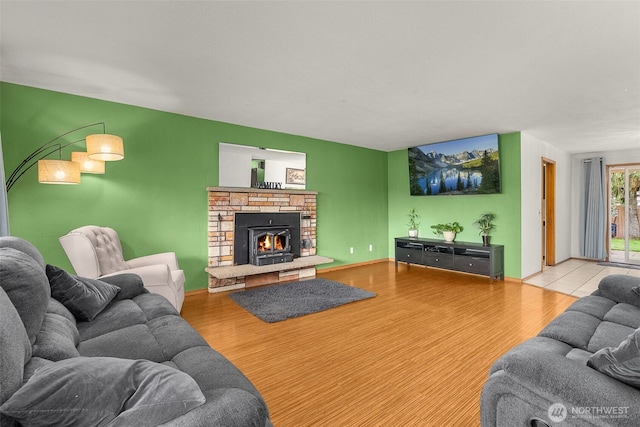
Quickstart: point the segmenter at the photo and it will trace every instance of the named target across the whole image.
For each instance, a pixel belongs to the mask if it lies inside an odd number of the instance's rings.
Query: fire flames
[[[260,239],[258,243],[258,250],[261,252],[267,251],[271,251],[272,249],[271,235],[267,234],[267,235]],[[273,235],[273,250],[283,250],[284,248],[283,238],[277,235]]]

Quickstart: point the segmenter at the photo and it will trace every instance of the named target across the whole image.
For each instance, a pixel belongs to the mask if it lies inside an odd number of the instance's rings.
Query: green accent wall
[[[407,235],[406,212],[413,206],[421,216],[420,236],[431,237],[430,224],[458,220],[466,229],[456,238],[467,241],[481,241],[471,224],[481,212],[491,211],[497,214],[497,229],[493,235],[493,242],[505,245],[505,276],[520,278],[520,133],[500,135],[502,193],[495,195],[418,197],[409,195],[407,151],[382,152],[339,143],[219,122],[2,82],[0,86],[0,124],[6,177],[27,156],[45,142],[76,127],[97,122],[106,122],[107,132],[122,136],[125,142],[125,160],[107,163],[105,175],[83,174],[81,185],[38,185],[36,167],[25,174],[8,194],[11,233],[34,243],[42,252],[46,262],[73,271],[58,241],[58,237],[79,226],[90,224],[111,226],[120,233],[125,259],[165,251],[175,251],[186,274],[186,290],[206,289],[207,241],[207,187],[218,185],[218,143],[223,142],[303,152],[307,155],[307,189],[318,192],[317,253],[334,258],[335,262],[318,268],[325,268],[393,257],[393,237]],[[69,159],[72,150],[85,151],[82,141],[63,150],[62,159]],[[84,137],[88,132],[71,135],[69,141]]]
[[[235,125],[2,82],[0,86],[0,124],[6,177],[27,156],[45,142],[76,127],[96,122],[106,122],[107,132],[123,137],[125,144],[125,160],[107,163],[105,175],[83,174],[81,185],[38,185],[36,167],[28,171],[8,194],[11,234],[28,239],[39,248],[47,262],[73,271],[58,241],[58,237],[79,226],[90,224],[112,226],[121,237],[125,259],[165,251],[175,251],[181,267],[185,270],[187,290],[206,288],[207,244],[207,187],[218,185],[218,142],[225,142],[303,152],[307,154],[307,189],[318,191],[317,252],[336,260],[323,268],[388,257],[387,153],[328,141]],[[85,151],[83,142],[63,150],[62,158],[68,160],[72,150]],[[87,135],[80,133],[64,141],[72,141]]]
[[[471,225],[483,212],[492,212],[496,214],[496,229],[492,234],[491,243],[505,245],[505,276],[519,279],[521,270],[521,213],[520,132],[499,135],[500,164],[502,193],[490,195],[438,196],[411,196],[409,188],[408,156],[407,149],[389,152],[389,258],[394,256],[394,237],[408,235],[407,212],[413,207],[422,218],[418,236],[426,238],[436,238],[430,226],[434,224],[458,221],[465,229],[455,237],[459,241],[482,242],[477,229]]]

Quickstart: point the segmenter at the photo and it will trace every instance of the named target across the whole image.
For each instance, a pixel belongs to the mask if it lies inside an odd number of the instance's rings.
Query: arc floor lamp
[[[103,174],[105,170],[105,161],[112,161],[124,159],[124,153],[123,138],[106,133],[106,127],[104,121],[82,126],[64,133],[47,142],[25,158],[11,174],[6,181],[6,188],[7,192],[27,171],[37,164],[38,168],[38,182],[49,184],[80,184],[80,173],[92,173]],[[57,142],[62,138],[88,128],[102,125],[102,133],[90,134],[83,138],[69,142]],[[71,160],[62,160],[62,149],[70,145],[83,141],[84,139],[86,143],[86,152],[71,152]],[[58,159],[45,159],[49,156],[58,152]]]

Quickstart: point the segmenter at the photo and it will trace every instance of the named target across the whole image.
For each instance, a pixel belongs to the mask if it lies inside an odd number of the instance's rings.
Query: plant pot
[[[443,235],[445,240],[445,242],[453,242],[457,233],[450,231],[443,231]]]
[[[482,235],[482,240],[483,246],[489,246],[490,242],[490,236],[488,235]]]
[[[409,237],[412,238],[417,238],[418,236],[418,230],[416,229],[409,229],[408,232]]]

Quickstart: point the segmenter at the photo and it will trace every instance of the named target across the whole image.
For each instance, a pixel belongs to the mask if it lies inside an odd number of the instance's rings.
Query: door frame
[[[611,204],[612,200],[612,185],[611,178],[613,171],[622,169],[625,170],[625,192],[628,192],[627,170],[639,167],[639,163],[635,162],[631,163],[624,163],[607,165],[607,213],[606,248],[606,261],[612,261],[611,252],[611,214],[612,208]],[[625,194],[625,222],[624,226],[625,230],[625,260],[622,262],[638,265],[637,263],[630,260],[629,257],[629,244],[628,240],[629,212],[630,206],[628,206],[628,198]]]

